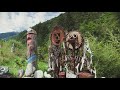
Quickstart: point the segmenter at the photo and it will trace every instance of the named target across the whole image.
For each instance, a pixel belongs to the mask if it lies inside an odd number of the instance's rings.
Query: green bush
[[[97,76],[100,77],[104,76],[109,78],[112,77],[120,77],[119,66],[120,68],[120,53],[115,49],[117,48],[113,47],[112,43],[104,43],[101,41],[102,42],[98,42],[96,38],[92,37],[87,38],[89,39],[90,46],[93,52],[93,61],[95,68],[96,66],[97,72]]]

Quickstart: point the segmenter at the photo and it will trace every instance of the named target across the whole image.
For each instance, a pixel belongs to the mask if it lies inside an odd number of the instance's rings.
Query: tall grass
[[[3,42],[5,41],[0,41],[1,44],[2,42],[2,48],[0,48],[0,66],[8,66],[9,68],[9,73],[10,73],[15,77],[17,77],[18,73],[18,70],[23,69],[25,70],[26,68],[27,63],[26,60],[27,59],[26,56],[26,45],[21,43],[20,41],[13,40],[9,40],[7,41]],[[47,64],[43,62],[40,62],[38,59],[38,69],[46,70],[46,66]],[[11,48],[13,42],[15,45],[15,52],[11,52]]]
[[[90,46],[93,52],[93,60],[94,66],[96,66],[97,71],[97,75],[98,77],[102,77],[102,76],[110,78],[113,77],[113,78],[116,77],[120,77],[120,54],[113,45],[112,43],[104,43],[101,41],[102,42],[98,42],[96,38],[92,37],[87,38],[89,39]]]

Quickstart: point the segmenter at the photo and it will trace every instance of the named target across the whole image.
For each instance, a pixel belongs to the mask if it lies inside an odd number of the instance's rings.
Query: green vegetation
[[[65,31],[66,30],[69,31],[73,30],[77,30],[81,32],[85,38],[86,37],[89,40],[90,46],[94,56],[93,55],[93,60],[94,64],[96,67],[97,71],[97,75],[98,77],[102,77],[102,76],[110,78],[111,77],[120,77],[120,71],[119,73],[120,63],[120,25],[120,13],[118,12],[67,12],[63,14],[62,14],[59,16],[46,22],[37,24],[32,28],[35,29],[37,31],[38,35],[38,45],[43,49],[45,49],[41,52],[45,54],[44,57],[47,58],[48,54],[47,50],[48,48],[49,42],[49,38],[50,32],[55,25],[59,25],[63,27]]]
[[[7,66],[9,67],[10,71],[10,73],[14,75],[15,77],[17,74],[19,69],[21,69],[25,67],[26,62],[25,61],[25,56],[26,58],[25,53],[26,49],[24,45],[22,45],[19,41],[13,40],[10,40],[6,41],[1,41],[2,45],[2,48],[0,48],[0,65]],[[11,48],[13,42],[14,43],[16,48],[15,47],[15,52],[11,52]]]
[[[27,63],[26,60],[26,56],[27,58],[26,53],[26,45],[22,43],[19,41],[17,41],[13,39],[6,41],[2,41],[1,39],[0,43],[2,46],[2,48],[0,48],[0,65],[3,66],[8,66],[9,68],[9,72],[14,76],[12,77],[17,77],[18,73],[18,70],[23,69],[25,70],[26,68]],[[45,70],[46,70],[47,66],[48,65],[44,62],[40,62],[39,60],[38,65],[38,69]],[[11,48],[13,42],[15,45],[15,52],[11,52]]]
[[[80,31],[83,35],[85,37],[89,40],[90,46],[94,56],[93,57],[93,63],[97,70],[97,76],[100,77],[104,76],[105,77],[111,78],[116,77],[114,78],[120,77],[120,13],[118,12],[66,12],[66,13],[59,15],[59,16],[47,21],[43,23],[40,23],[32,27],[32,28],[36,30],[38,35],[37,36],[38,47],[40,48],[40,52],[43,57],[43,60],[41,57],[38,61],[38,68],[44,70],[48,69],[47,68],[48,54],[48,47],[50,44],[49,36],[52,29],[55,25],[59,25],[63,27],[66,31],[76,30]],[[1,41],[0,42],[2,45],[3,43],[3,48],[0,48],[0,65],[6,65],[10,67],[10,71],[13,75],[17,75],[17,71],[22,68],[25,69],[26,65],[26,45],[25,41],[26,37],[25,38],[26,32],[25,30],[24,32],[20,33],[16,38],[15,36],[15,40],[10,40],[5,42]],[[15,43],[16,47],[15,53],[11,53],[10,50],[11,46],[13,42]]]

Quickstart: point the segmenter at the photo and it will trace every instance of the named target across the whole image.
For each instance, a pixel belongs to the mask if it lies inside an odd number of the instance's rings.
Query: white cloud
[[[50,19],[55,17],[64,12],[0,12],[0,33],[15,31],[19,31],[27,29],[30,27],[35,26],[33,25],[40,23],[38,22],[43,22]]]

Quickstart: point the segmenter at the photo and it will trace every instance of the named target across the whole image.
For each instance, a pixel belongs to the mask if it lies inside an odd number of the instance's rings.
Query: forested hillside
[[[44,59],[47,60],[48,60],[48,54],[47,49],[48,51],[48,46],[50,43],[49,39],[50,33],[50,32],[54,26],[59,25],[63,27],[65,31],[66,30],[69,31],[73,30],[77,30],[81,32],[85,38],[86,37],[89,40],[90,46],[93,52],[93,61],[96,67],[98,76],[113,77],[120,77],[120,55],[120,13],[118,12],[65,12],[67,13],[62,14],[59,16],[47,21],[43,23],[40,23],[34,26],[33,29],[35,29],[37,31],[38,35],[38,45],[39,45],[41,49],[41,53],[44,55]]]
[[[10,32],[6,33],[0,33],[0,39],[8,39],[18,34],[18,32]]]
[[[114,78],[120,77],[120,13],[118,12],[66,12],[66,13],[59,15],[59,16],[47,21],[42,23],[39,23],[31,28],[37,31],[37,41],[39,50],[43,58],[39,58],[41,59],[39,60],[46,61],[47,64],[48,58],[48,47],[50,44],[50,38],[49,40],[50,33],[53,27],[57,25],[62,26],[66,32],[67,31],[76,30],[82,33],[83,36],[89,40],[89,42],[91,49],[93,53],[93,61],[94,65],[96,68],[97,72],[97,76],[100,77],[104,76],[105,77],[112,78],[116,77]],[[20,58],[18,57],[22,57],[21,60],[25,60],[26,58],[25,59],[26,50],[25,52],[26,44],[26,31],[25,31],[21,33],[15,38],[17,44],[20,45],[20,52],[25,53],[17,57],[19,59],[17,59],[19,62]],[[11,59],[8,54],[8,58],[7,61],[11,61],[9,59]],[[42,66],[42,64],[39,63],[39,66]],[[43,69],[45,66],[42,67],[42,68]],[[15,61],[17,60],[15,59],[14,59]],[[1,63],[3,63],[2,60]],[[4,59],[3,61],[5,61]]]

